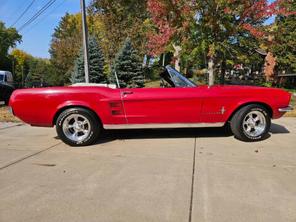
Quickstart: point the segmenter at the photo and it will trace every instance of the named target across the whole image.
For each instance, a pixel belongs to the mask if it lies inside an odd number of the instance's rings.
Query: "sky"
[[[75,13],[80,12],[80,0],[56,0],[53,4],[30,25],[21,30],[20,33],[22,36],[22,42],[16,46],[21,49],[34,56],[44,58],[50,58],[49,52],[48,52],[52,34],[55,28],[58,24],[62,16],[64,16],[66,12],[71,13]],[[34,0],[0,0],[0,21],[4,22],[7,27],[11,26],[30,4]],[[30,8],[19,21],[14,25],[18,29],[26,22],[39,10],[50,0],[35,0]],[[86,0],[86,4],[89,4],[90,0]]]
[[[66,12],[71,13],[75,13],[80,12],[80,0],[56,0],[53,5],[37,18],[36,21],[31,24],[19,32],[22,36],[22,42],[16,46],[21,49],[34,56],[44,58],[50,58],[49,52],[48,52],[52,34],[55,28],[58,24],[62,16],[64,16]],[[24,15],[14,26],[18,29],[26,22],[39,10],[46,4],[49,0],[0,0],[0,21],[3,21],[7,27],[11,26],[30,4],[33,1],[32,5],[29,9]],[[273,17],[266,22],[271,23],[274,19]],[[86,0],[87,6],[91,0]],[[270,3],[274,0],[269,0]]]

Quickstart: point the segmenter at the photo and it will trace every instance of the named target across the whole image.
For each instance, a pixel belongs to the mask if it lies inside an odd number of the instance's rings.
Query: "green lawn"
[[[160,80],[156,80],[154,81],[149,81],[145,82],[145,88],[155,88],[160,87]]]

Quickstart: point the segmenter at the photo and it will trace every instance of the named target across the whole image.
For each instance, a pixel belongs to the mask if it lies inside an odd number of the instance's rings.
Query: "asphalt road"
[[[64,145],[56,136],[54,129],[36,128],[25,125],[0,124],[0,221],[7,222],[69,222],[120,222],[201,222],[205,221],[230,222],[256,221],[277,222],[296,222],[296,118],[283,118],[273,123],[270,137],[262,142],[252,143],[240,142],[220,129],[156,130],[130,131],[111,131],[93,147],[74,148]]]

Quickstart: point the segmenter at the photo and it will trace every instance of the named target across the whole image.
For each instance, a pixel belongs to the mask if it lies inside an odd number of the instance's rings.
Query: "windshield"
[[[0,82],[4,82],[4,75],[0,74]]]
[[[197,85],[185,77],[180,73],[170,66],[166,66],[166,68],[168,72],[170,75],[172,82],[173,80],[174,86],[175,87],[196,87]]]

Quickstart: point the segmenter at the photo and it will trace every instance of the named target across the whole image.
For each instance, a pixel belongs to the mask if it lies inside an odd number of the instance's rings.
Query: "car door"
[[[126,116],[127,122],[129,124],[142,124],[157,123],[161,124],[174,123],[198,123],[200,119],[200,113],[202,100],[199,94],[199,87],[190,87],[188,88],[143,88],[125,89],[121,89],[121,94]]]

